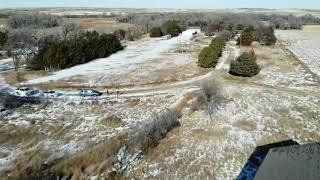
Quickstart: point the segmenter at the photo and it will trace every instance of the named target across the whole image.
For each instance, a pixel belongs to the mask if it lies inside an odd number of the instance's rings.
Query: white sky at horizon
[[[320,0],[307,0],[303,1],[299,0],[270,0],[266,1],[252,0],[160,0],[162,1],[156,0],[8,0],[0,0],[0,8],[8,8],[39,7],[90,7],[113,8],[164,8],[199,9],[203,8],[208,9],[235,8],[297,8],[316,9],[320,9]]]

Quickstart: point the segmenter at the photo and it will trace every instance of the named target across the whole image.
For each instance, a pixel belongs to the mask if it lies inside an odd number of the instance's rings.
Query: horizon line
[[[13,7],[7,6],[9,7],[1,7],[0,9],[43,9],[62,8],[71,8],[69,9],[78,8],[98,9],[168,9],[187,10],[223,10],[242,9],[252,9],[271,10],[290,10],[288,9],[295,10],[319,10],[320,12],[320,8],[299,8],[295,7],[283,8],[270,8],[252,7],[248,7],[228,8],[185,8],[165,7],[159,7],[155,8],[149,7],[150,8],[144,7],[111,7],[85,6],[51,6],[42,6],[44,7],[39,6],[31,7],[33,6],[17,7]]]

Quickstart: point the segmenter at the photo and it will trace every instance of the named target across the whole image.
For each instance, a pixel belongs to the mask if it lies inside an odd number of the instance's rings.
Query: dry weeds
[[[100,175],[106,172],[111,172],[112,164],[115,160],[115,155],[124,144],[127,137],[124,135],[111,139],[90,148],[82,152],[64,160],[63,160],[52,167],[52,171],[58,174],[62,174],[65,176],[73,177],[73,179],[79,179],[88,178],[95,175]],[[108,177],[108,174],[103,174],[107,177]]]
[[[44,71],[20,71],[16,72],[7,72],[2,74],[2,75],[5,79],[8,84],[12,85],[16,85],[20,83],[31,79],[47,76],[48,74],[48,72]]]

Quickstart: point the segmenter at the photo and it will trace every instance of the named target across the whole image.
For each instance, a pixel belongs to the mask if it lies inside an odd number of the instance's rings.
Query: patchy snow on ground
[[[303,62],[309,67],[312,72],[318,75],[320,75],[320,35],[319,37],[320,31],[320,26],[305,26],[303,30],[279,30],[275,33],[278,39],[281,42],[292,52]]]
[[[299,59],[298,59],[289,52],[281,47],[281,44],[276,44],[274,48],[266,47],[256,47],[255,51],[258,57],[257,61],[261,68],[259,75],[254,79],[253,77],[254,82],[260,84],[273,87],[282,89],[299,90],[307,92],[318,92],[320,91],[318,78],[303,64],[302,65]]]
[[[225,100],[219,110],[215,115],[212,122],[205,111],[197,111],[193,113],[186,111],[180,122],[182,123],[179,129],[173,130],[160,145],[145,156],[141,164],[128,173],[128,178],[151,178],[153,177],[165,179],[191,179],[195,177],[202,179],[212,178],[217,179],[235,179],[248,158],[256,146],[288,139],[294,139],[301,143],[311,142],[320,140],[320,133],[315,130],[319,127],[320,110],[318,108],[320,104],[320,100],[318,96],[311,95],[307,96],[274,89],[266,89],[262,86],[254,86],[244,83],[241,86],[222,81],[222,89]],[[157,170],[156,174],[152,173]]]
[[[26,147],[30,151],[35,149],[47,152],[46,162],[74,155],[83,150],[87,150],[96,145],[107,141],[111,138],[124,134],[135,124],[150,120],[152,113],[183,105],[180,121],[181,126],[171,130],[158,146],[150,149],[144,154],[141,161],[124,174],[124,178],[133,179],[195,179],[235,179],[248,158],[256,146],[294,138],[300,143],[316,142],[320,141],[320,133],[317,129],[320,125],[320,86],[318,78],[306,67],[307,63],[303,64],[280,44],[272,46],[258,46],[240,49],[245,52],[254,49],[257,56],[257,62],[261,68],[259,75],[251,78],[236,77],[229,75],[227,71],[213,70],[209,73],[190,78],[183,81],[163,83],[159,85],[150,84],[140,87],[136,84],[132,87],[121,88],[117,89],[124,93],[120,95],[113,94],[96,98],[82,98],[71,92],[66,98],[54,99],[49,99],[47,103],[37,105],[21,107],[2,116],[0,127],[0,164],[0,170],[12,167],[13,160],[19,159],[19,155],[25,151]],[[189,38],[181,36],[169,40],[151,39],[135,42],[125,50],[109,57],[57,72],[47,77],[30,81],[28,83],[43,83],[52,80],[68,79],[77,76],[91,76],[92,83],[107,81],[107,77],[113,75],[118,76],[144,68],[149,70],[142,70],[133,74],[138,76],[131,78],[140,78],[146,74],[155,78],[156,74],[147,74],[165,67],[170,68],[185,67],[184,71],[189,71],[186,66],[195,65],[193,54],[186,53],[184,46],[190,42]],[[196,102],[200,84],[206,79],[215,79],[222,99],[212,119],[210,119],[205,108],[192,111],[191,102]],[[228,45],[219,63],[220,68],[226,70],[227,65],[241,52],[233,45]],[[0,86],[7,86],[0,76]],[[96,174],[92,179],[97,179],[100,174]],[[165,61],[161,60],[164,56],[168,56]],[[100,79],[94,79],[98,74]],[[168,71],[165,75],[170,76]]]
[[[225,50],[223,52],[215,69],[219,70],[223,70],[227,72],[229,72],[231,63],[233,61],[239,56],[240,49],[236,47],[234,43],[228,43],[226,46]]]
[[[270,47],[260,46],[254,47],[257,57],[257,62],[262,69],[259,75],[249,78],[233,77],[220,71],[215,71],[209,74],[216,79],[224,99],[212,121],[205,110],[191,112],[187,107],[184,112],[184,116],[180,119],[181,127],[169,133],[160,145],[146,155],[141,163],[127,174],[128,178],[192,179],[196,177],[200,179],[235,179],[243,166],[256,146],[291,139],[296,140],[300,143],[320,142],[320,133],[316,130],[320,125],[319,119],[320,115],[320,85],[317,78],[289,52],[279,44]],[[251,47],[242,51],[251,51]]]
[[[14,67],[12,58],[7,58],[9,59],[4,59],[0,60],[0,72],[5,72],[14,70]]]
[[[45,152],[48,156],[45,162],[49,162],[63,157],[67,157],[106,140],[127,131],[131,124],[143,121],[148,120],[153,112],[158,112],[174,104],[179,98],[175,94],[165,93],[157,96],[144,96],[143,94],[134,96],[109,97],[106,99],[94,99],[70,98],[55,100],[39,105],[21,107],[1,117],[0,125],[1,129],[1,136],[0,141],[3,142],[0,146],[0,170],[10,168],[12,161],[22,153],[33,149]],[[22,148],[28,146],[27,150]],[[9,135],[11,131],[14,135]],[[11,149],[9,154],[8,148]]]

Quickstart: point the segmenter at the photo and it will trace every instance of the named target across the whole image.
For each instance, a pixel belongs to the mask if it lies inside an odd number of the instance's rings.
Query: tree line
[[[198,57],[198,63],[197,61],[198,66],[205,68],[212,68],[216,67],[217,64],[219,59],[221,56],[224,48],[226,44],[224,38],[220,37],[215,37],[211,42],[209,46],[202,49]]]
[[[75,65],[82,64],[86,63],[95,59],[106,57],[118,51],[123,49],[123,48],[120,42],[114,34],[100,34],[95,31],[91,32],[87,31],[88,32],[80,32],[80,33],[67,38],[67,37],[60,39],[56,37],[52,36],[47,37],[43,39],[39,42],[37,53],[33,57],[27,64],[28,68],[33,70],[54,69],[62,69],[71,67]]]
[[[250,26],[254,26],[256,28],[262,25],[268,25],[273,27],[277,29],[301,29],[303,25],[312,24],[320,24],[320,19],[311,15],[296,16],[292,15],[270,15],[251,13],[253,14],[237,13],[219,13],[211,12],[195,13],[192,12],[188,13],[134,13],[122,16],[117,16],[116,18],[118,22],[127,23],[133,24],[138,33],[139,36],[150,32],[155,32],[152,34],[160,34],[159,28],[162,29],[161,27],[165,22],[172,21],[176,21],[178,26],[182,29],[184,29],[188,26],[200,26],[203,31],[208,35],[212,35],[218,32],[229,32],[242,31]],[[128,31],[132,31],[130,28]]]
[[[8,23],[11,28],[15,29],[28,27],[37,28],[47,28],[56,27],[62,24],[62,18],[60,17],[42,13],[17,13],[19,14],[14,14],[10,16],[9,15]]]

